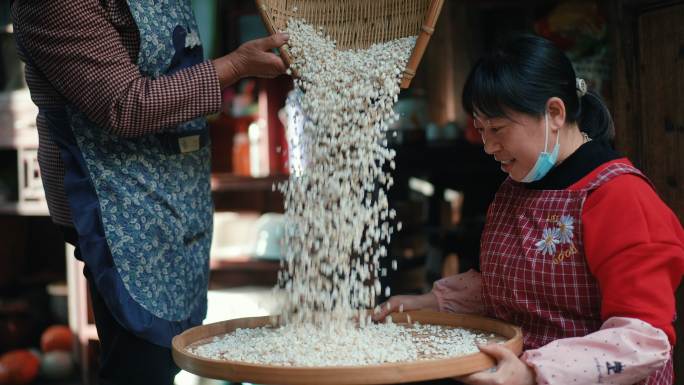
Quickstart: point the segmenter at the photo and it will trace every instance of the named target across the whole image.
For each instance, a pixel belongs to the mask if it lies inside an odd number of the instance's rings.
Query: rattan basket
[[[337,43],[337,47],[341,49],[366,48],[373,44],[410,36],[418,36],[416,44],[408,61],[401,84],[402,89],[408,87],[422,58],[442,8],[444,0],[255,0],[268,32],[272,34],[285,29],[288,19],[292,17],[300,18],[317,27],[322,27]],[[291,61],[286,45],[281,51],[281,56],[288,66]]]

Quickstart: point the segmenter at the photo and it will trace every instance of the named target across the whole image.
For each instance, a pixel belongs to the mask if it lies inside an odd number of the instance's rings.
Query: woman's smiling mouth
[[[496,160],[500,162],[502,171],[507,172],[505,173],[510,173],[510,171],[512,167],[512,165],[515,160],[515,159],[504,160],[500,160],[498,159]]]

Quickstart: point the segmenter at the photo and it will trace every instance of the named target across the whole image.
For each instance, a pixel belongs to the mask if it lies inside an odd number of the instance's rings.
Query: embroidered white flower
[[[574,221],[574,217],[567,215],[563,215],[558,222],[559,230],[560,242],[563,244],[569,244],[573,243],[572,238],[573,240]]]
[[[558,228],[546,228],[543,232],[543,238],[535,244],[538,250],[544,254],[554,255],[556,251],[556,246],[560,241],[559,239],[560,233]]]

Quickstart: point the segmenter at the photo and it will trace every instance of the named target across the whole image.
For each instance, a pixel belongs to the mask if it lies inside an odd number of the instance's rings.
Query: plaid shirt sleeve
[[[157,79],[146,77],[141,74],[135,61],[125,47],[123,39],[137,31],[135,24],[110,19],[101,1],[95,0],[18,0],[14,5],[14,15],[15,33],[27,54],[46,79],[68,102],[73,104],[95,123],[123,137],[134,137],[158,132],[194,118],[216,112],[220,109],[221,93],[218,77],[213,64],[209,61]]]

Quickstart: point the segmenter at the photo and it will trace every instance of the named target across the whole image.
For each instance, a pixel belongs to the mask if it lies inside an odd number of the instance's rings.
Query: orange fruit
[[[28,350],[15,350],[6,353],[0,357],[0,367],[4,367],[8,371],[7,382],[2,382],[2,384],[21,385],[29,384],[31,382],[37,377],[40,365],[39,359],[32,353]]]
[[[73,334],[69,328],[69,327],[62,325],[55,325],[46,329],[41,336],[41,348],[43,352],[60,351],[71,351],[73,346]]]

